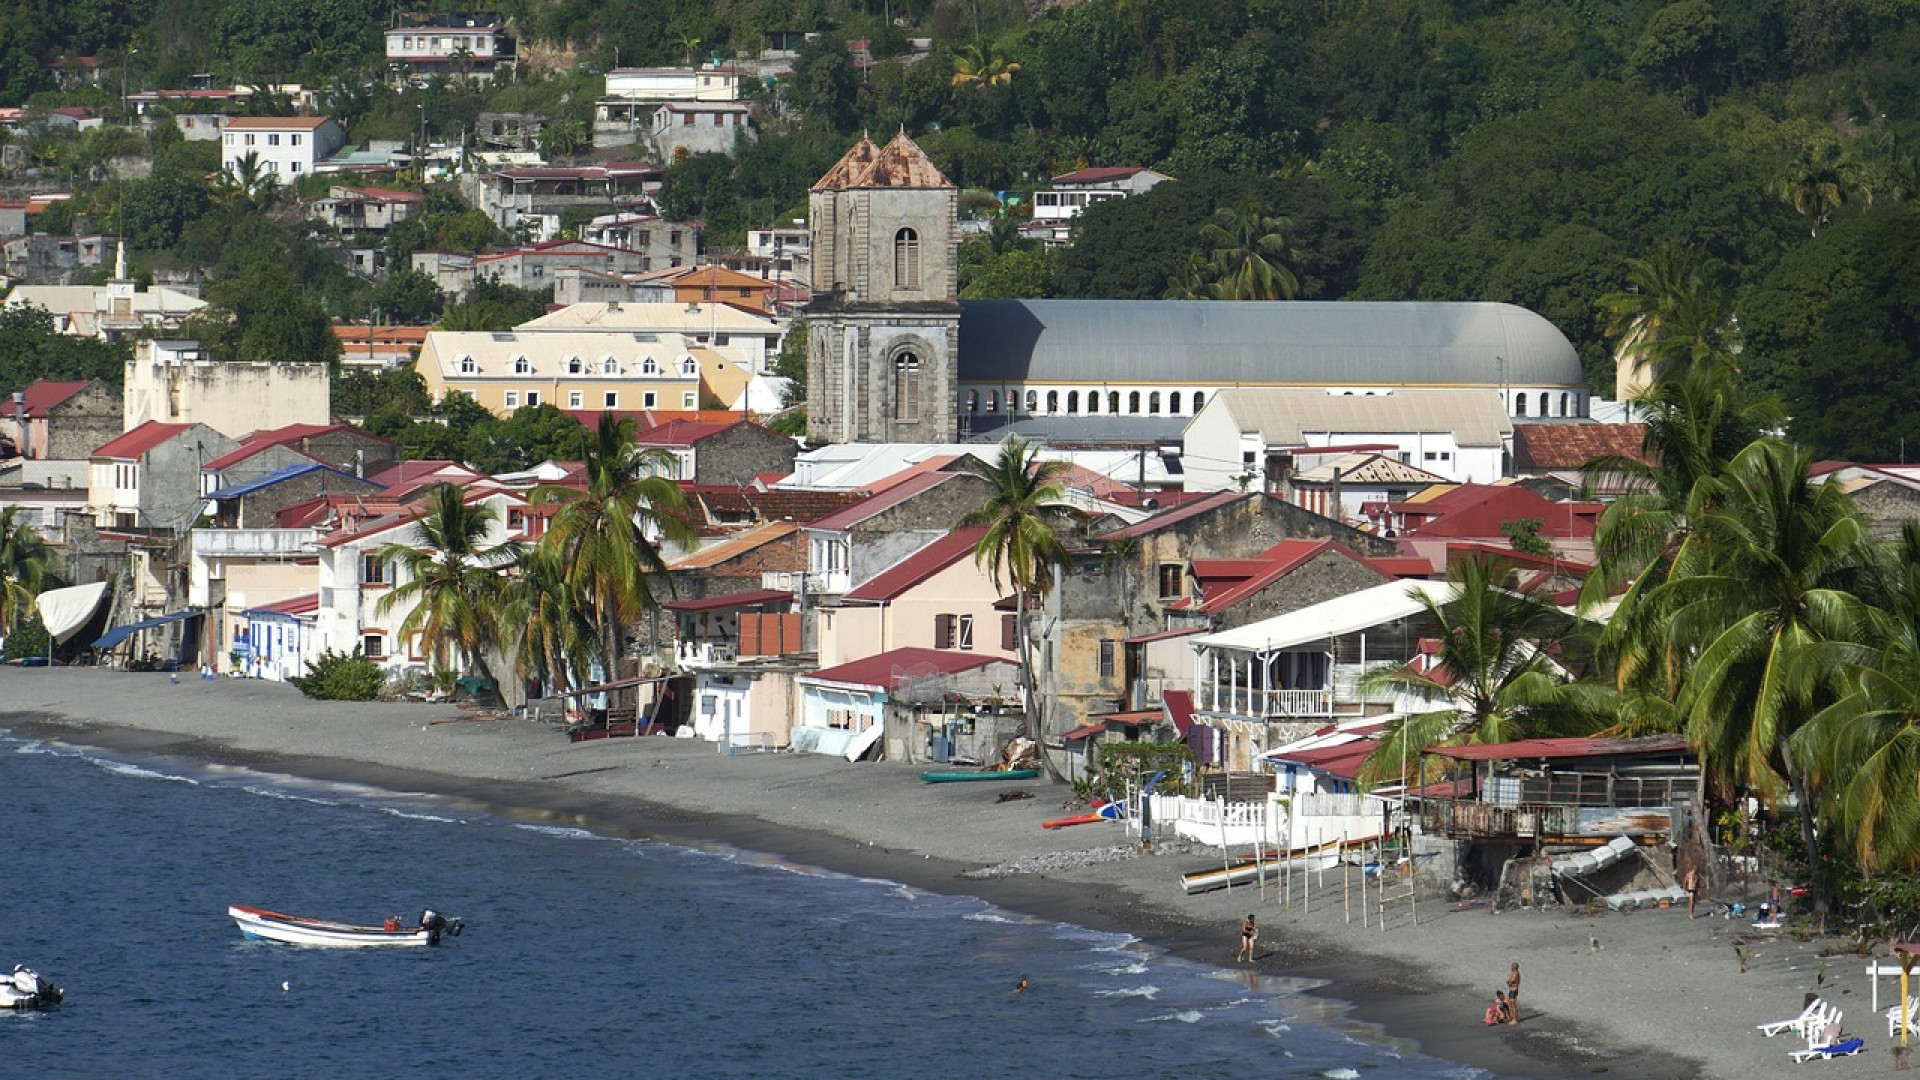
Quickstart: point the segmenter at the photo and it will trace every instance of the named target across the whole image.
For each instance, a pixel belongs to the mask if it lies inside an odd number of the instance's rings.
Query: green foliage
[[[32,306],[0,306],[0,386],[23,387],[37,379],[74,380],[99,379],[118,390],[124,381],[124,367],[132,352],[130,342],[109,342],[57,333],[51,312]]]
[[[1544,522],[1540,517],[1502,521],[1499,525],[1500,531],[1507,537],[1510,545],[1514,550],[1526,554],[1550,557],[1554,552],[1551,543],[1539,535]]]
[[[250,362],[331,363],[340,359],[341,346],[322,303],[303,292],[288,271],[278,265],[261,263],[242,274],[219,281],[207,291],[209,306],[190,320],[193,333],[214,356],[221,359]]]
[[[25,622],[6,636],[4,646],[0,651],[0,662],[48,655],[51,638],[37,610],[27,618]]]
[[[465,442],[463,460],[480,470],[490,473],[522,470],[549,460],[564,461],[579,460],[588,438],[587,428],[552,404],[518,408],[505,421],[479,425],[471,429]]]
[[[342,653],[329,649],[309,665],[307,675],[288,679],[307,697],[320,700],[369,701],[378,699],[385,684],[386,676],[380,665],[364,656],[357,646],[351,653]]]
[[[491,277],[480,277],[463,301],[448,307],[438,325],[440,329],[452,331],[485,331],[502,332],[545,314],[547,304],[551,297],[551,288],[535,291],[504,284]]]
[[[440,295],[433,278],[409,267],[393,272],[371,292],[370,302],[385,323],[418,324],[431,322],[440,307]]]
[[[1096,793],[1109,793],[1113,797],[1123,796],[1130,782],[1137,788],[1158,773],[1164,773],[1153,789],[1159,794],[1193,794],[1191,779],[1196,769],[1191,749],[1186,743],[1103,742],[1099,749],[1093,784]]]

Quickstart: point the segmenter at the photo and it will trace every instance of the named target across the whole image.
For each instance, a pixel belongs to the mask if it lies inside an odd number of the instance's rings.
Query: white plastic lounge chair
[[[1920,997],[1909,998],[1906,1008],[1906,1014],[1909,1032],[1920,1036]],[[1902,1007],[1897,1003],[1886,1010],[1890,1038],[1898,1037],[1901,1021]]]
[[[1789,1054],[1796,1063],[1804,1063],[1814,1060],[1829,1060],[1836,1057],[1857,1055],[1864,1049],[1864,1040],[1858,1037],[1852,1037],[1836,1043],[1794,1051]]]
[[[1790,1019],[1756,1025],[1757,1030],[1767,1037],[1772,1037],[1787,1031],[1793,1031],[1799,1034],[1817,1030],[1823,1025],[1832,1007],[1822,999],[1816,998],[1808,1004],[1800,1015]]]

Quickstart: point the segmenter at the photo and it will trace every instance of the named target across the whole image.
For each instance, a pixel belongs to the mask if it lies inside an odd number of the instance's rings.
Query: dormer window
[[[471,355],[461,357],[459,363],[459,373],[465,375],[473,375],[478,373],[478,365]]]
[[[619,365],[616,358],[612,355],[608,355],[601,361],[601,373],[605,375],[615,375],[619,374]]]
[[[684,358],[681,364],[681,371],[684,376],[690,377],[697,376],[699,370],[697,361],[693,357],[689,356]]]
[[[659,369],[656,360],[650,355],[643,359],[641,367],[641,374],[650,376],[659,374]]]
[[[578,356],[569,358],[567,365],[567,374],[572,375],[580,375],[585,373],[585,367],[584,362]]]
[[[529,360],[524,356],[520,356],[515,358],[513,365],[513,373],[517,375],[526,375],[532,373],[533,368]]]

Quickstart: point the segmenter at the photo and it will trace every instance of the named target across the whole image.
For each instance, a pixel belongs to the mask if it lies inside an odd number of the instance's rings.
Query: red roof
[[[956,474],[935,472],[927,472],[914,475],[848,507],[810,523],[808,528],[823,531],[843,531],[946,481]]]
[[[643,432],[635,440],[636,445],[644,447],[687,447],[748,422],[742,418],[728,422],[675,420]]]
[[[1083,739],[1099,734],[1105,733],[1107,729],[1105,723],[1096,721],[1065,732],[1062,736],[1063,741],[1071,741]]]
[[[169,424],[149,420],[97,448],[91,456],[101,458],[138,459],[151,449],[188,430],[192,425],[183,423]]]
[[[1364,760],[1379,746],[1377,742],[1370,740],[1360,740],[1332,746],[1305,750],[1293,753],[1271,755],[1273,760],[1297,763],[1318,771],[1347,778],[1356,777]]]
[[[1647,462],[1644,450],[1645,425],[1637,423],[1604,424],[1598,423],[1515,423],[1513,427],[1513,464],[1516,471],[1529,472],[1582,468],[1590,461],[1605,456]]]
[[[49,410],[68,400],[88,385],[87,381],[63,381],[37,380],[23,389],[25,415],[31,418],[44,418]],[[6,410],[11,415],[10,402]]]
[[[1123,537],[1140,537],[1152,534],[1160,529],[1192,518],[1247,497],[1246,493],[1235,491],[1222,491],[1153,516],[1121,529],[1106,534],[1096,539],[1107,540]]]
[[[846,594],[845,599],[884,603],[893,601],[941,571],[974,554],[980,538],[987,531],[983,526],[957,529],[937,540]]]
[[[243,439],[239,447],[204,463],[201,469],[215,471],[232,466],[274,446],[288,446],[307,438],[334,431],[357,430],[346,424],[293,424],[280,428],[257,431]],[[370,439],[377,437],[363,432]],[[390,444],[391,440],[381,440]]]
[[[226,125],[229,129],[276,130],[313,130],[329,122],[330,118],[324,117],[233,117],[228,119]]]
[[[1053,183],[1089,183],[1127,178],[1149,170],[1142,167],[1090,167],[1076,170],[1053,177]]]
[[[1214,594],[1205,596],[1197,606],[1199,610],[1209,613],[1217,613],[1259,594],[1281,578],[1323,553],[1331,552],[1380,573],[1383,577],[1392,576],[1367,563],[1351,550],[1330,540],[1291,538],[1280,542],[1266,552],[1258,562],[1262,569],[1242,581]]]
[[[783,591],[762,589],[691,600],[667,602],[659,606],[672,610],[688,612],[722,611],[774,603],[792,603],[793,593]]]
[[[911,647],[894,650],[811,673],[805,678],[827,682],[843,683],[889,690],[902,681],[937,675],[955,674],[999,663],[1018,666],[1017,662],[998,656],[974,652]]]
[[[1592,537],[1596,518],[1604,507],[1597,503],[1556,503],[1518,485],[1465,484],[1426,501],[1389,503],[1390,510],[1408,515],[1407,532],[1429,537],[1489,538],[1502,537],[1501,524],[1526,519],[1541,519],[1540,536],[1552,538]]]
[[[1543,738],[1520,740],[1504,743],[1433,747],[1428,752],[1439,756],[1465,761],[1557,759],[1629,756],[1648,754],[1669,754],[1689,748],[1684,735],[1670,734],[1626,739],[1589,737]]]
[[[1167,690],[1162,693],[1164,706],[1178,733],[1184,737],[1193,724],[1193,692],[1182,690]]]
[[[314,593],[294,597],[280,602],[252,607],[248,611],[295,615],[311,613],[319,608],[319,593]]]
[[[1169,629],[1124,639],[1126,644],[1139,644],[1171,639],[1203,633],[1209,628],[1205,626],[1190,626]]]

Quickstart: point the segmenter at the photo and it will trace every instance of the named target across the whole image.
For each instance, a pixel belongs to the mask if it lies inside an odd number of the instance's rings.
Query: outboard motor
[[[428,931],[428,944],[433,945],[439,944],[443,932],[447,925],[447,920],[437,912],[431,909],[424,909],[420,918],[419,927]]]
[[[23,965],[16,965],[11,980],[13,987],[23,994],[30,995],[34,1000],[32,1004],[38,1006],[57,1004],[62,1000],[63,994],[59,987],[41,978],[36,971]]]

